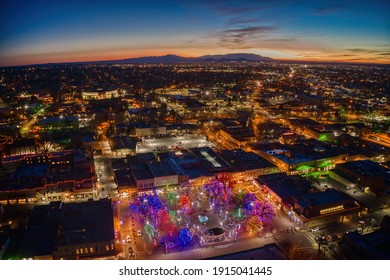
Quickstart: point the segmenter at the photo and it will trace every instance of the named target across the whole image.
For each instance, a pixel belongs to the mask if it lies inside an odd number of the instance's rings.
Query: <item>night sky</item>
[[[297,1],[293,0],[243,1],[180,0],[176,1],[140,1],[113,0],[107,1],[69,0],[65,1],[47,0],[10,0],[0,2],[0,66],[55,62],[87,61],[117,59],[149,55],[175,54],[185,56],[194,56],[240,52],[254,53],[279,59],[323,61],[390,63],[390,0],[350,1]]]

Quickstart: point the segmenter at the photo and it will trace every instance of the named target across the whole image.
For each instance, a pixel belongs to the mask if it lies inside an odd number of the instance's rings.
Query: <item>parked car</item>
[[[319,227],[317,226],[315,227],[313,227],[310,231],[314,232],[319,231]]]

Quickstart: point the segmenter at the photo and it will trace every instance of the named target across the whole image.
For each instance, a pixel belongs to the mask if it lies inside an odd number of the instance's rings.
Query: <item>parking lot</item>
[[[136,153],[145,153],[152,152],[169,150],[177,148],[185,148],[187,149],[199,147],[212,147],[214,146],[211,142],[207,141],[205,136],[192,134],[181,136],[175,136],[160,138],[156,138],[144,139],[144,141],[137,143]]]

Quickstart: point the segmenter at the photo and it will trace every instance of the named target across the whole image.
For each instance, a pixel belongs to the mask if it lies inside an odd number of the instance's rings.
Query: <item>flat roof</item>
[[[315,126],[319,125],[319,123],[308,118],[298,118],[300,119],[294,118],[290,118],[288,119],[291,125],[298,126]]]
[[[98,201],[89,200],[88,202],[73,203],[53,202],[47,205],[41,205],[35,206],[31,213],[26,231],[21,243],[19,254],[23,257],[29,257],[51,255],[60,245],[71,245],[84,244],[114,240],[115,236],[114,232],[113,213],[111,206],[111,201],[107,199],[102,199]]]
[[[383,230],[379,230],[374,232],[363,235],[357,232],[351,232],[343,236],[344,240],[350,240],[360,247],[359,251],[363,252],[363,257],[372,259],[381,260],[390,260],[390,244],[389,233]]]
[[[135,187],[134,180],[133,182],[132,177],[130,171],[125,169],[126,170],[116,170],[112,173],[114,173],[114,176],[119,188],[124,187]]]
[[[369,160],[358,160],[360,161],[345,162],[347,163],[338,164],[337,166],[347,169],[355,173],[365,176],[378,176],[386,174],[390,170],[382,166],[376,162]]]
[[[154,177],[147,164],[145,163],[135,163],[137,164],[132,164],[131,167],[135,178],[139,180],[151,179],[155,178]]]
[[[222,128],[221,130],[227,133],[236,140],[243,141],[248,140],[246,139],[251,138],[255,137],[255,135],[253,131],[246,127],[239,127],[237,128]]]
[[[304,155],[311,158],[316,160],[330,158],[345,154],[349,154],[348,151],[339,145],[332,144],[313,139],[310,139],[303,142],[292,145],[292,149],[299,152]]]
[[[114,150],[126,149],[130,149],[135,150],[136,148],[136,144],[137,142],[135,138],[128,136],[115,136],[111,138],[112,147],[110,148]]]
[[[105,199],[103,200],[95,201],[91,200],[87,202],[77,203],[67,203],[63,205],[64,212],[61,222],[61,227],[58,244],[61,245],[76,244],[94,242],[110,241],[115,238],[114,230],[113,213],[110,200]]]
[[[390,154],[390,150],[389,148],[373,142],[362,139],[361,138],[352,136],[348,134],[341,134],[340,137],[341,142],[345,148],[345,149],[349,151],[349,152],[356,153],[369,157],[374,157],[382,155],[388,155]]]
[[[317,192],[304,194],[304,196],[300,199],[298,203],[304,208],[310,207],[313,206],[319,206],[331,204],[340,204],[353,203],[353,201],[350,196],[349,196],[344,193],[334,189],[327,189],[326,191],[322,192]]]
[[[160,177],[177,175],[177,174],[174,169],[169,163],[167,160],[164,160],[164,161],[148,163],[148,166],[150,170],[154,177]]]
[[[9,144],[7,145],[10,149],[23,147],[30,146],[35,146],[35,142],[33,138],[23,138],[25,139],[20,139],[14,140],[12,144]]]
[[[78,116],[66,116],[62,117],[46,117],[39,120],[39,125],[43,125],[55,123],[62,122],[74,122],[78,121]]]
[[[211,148],[207,147],[204,147],[200,148],[193,148],[189,150],[205,165],[205,166],[211,170],[225,169],[230,167],[227,163],[214,152]]]
[[[321,216],[318,211],[310,211],[314,207],[319,209],[333,205],[341,204],[345,207],[341,210],[346,210],[358,207],[358,206],[352,198],[346,194],[334,189],[329,189],[323,192],[318,191],[314,192],[310,191],[310,187],[311,183],[298,175],[292,176],[287,176],[286,173],[277,173],[273,174],[261,175],[255,179],[260,185],[265,185],[274,193],[278,196],[286,203],[297,203],[305,210],[307,210],[305,216],[309,218]]]
[[[272,243],[256,248],[227,254],[209,258],[206,259],[213,260],[287,260],[287,258],[279,247],[274,243]]]
[[[276,167],[275,165],[256,154],[252,152],[247,152],[241,149],[235,149],[233,150],[223,150],[219,153],[223,159],[233,167],[236,171],[255,170],[253,169],[269,168]]]
[[[179,165],[184,174],[188,175],[190,179],[201,177],[201,176],[210,177],[214,176],[214,174],[206,169],[202,164],[200,160],[187,150],[181,150],[174,153],[175,152],[170,152],[169,155],[170,158]]]
[[[299,152],[290,148],[289,148],[285,150],[280,149],[268,150],[262,151],[273,156],[286,163],[291,164],[301,163],[313,161],[314,159]]]
[[[36,165],[27,165],[19,167],[19,168],[10,176],[14,178],[27,177],[42,177],[42,178],[47,176],[49,172],[49,165],[47,164],[38,164]]]
[[[59,202],[52,203],[48,205],[41,205],[35,206],[29,218],[29,221],[23,238],[20,245],[18,254],[22,257],[30,257],[39,256],[52,255],[56,246],[59,227],[59,222],[62,213],[59,209]]]
[[[255,180],[262,185],[266,185],[269,188],[283,200],[287,200],[291,197],[299,197],[303,195],[303,193],[308,192],[310,184],[307,180],[306,184],[297,184],[293,179],[299,180],[300,176],[287,176],[286,173],[275,173],[271,174],[261,175],[257,178]]]

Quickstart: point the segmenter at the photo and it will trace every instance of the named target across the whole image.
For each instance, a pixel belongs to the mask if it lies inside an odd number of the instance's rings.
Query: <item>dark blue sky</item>
[[[1,24],[0,31],[0,65],[15,65],[37,63],[113,59],[147,55],[159,55],[171,53],[187,56],[236,52],[249,52],[284,59],[339,61],[373,62],[390,63],[390,1],[381,0],[361,1],[296,1],[292,0],[248,1],[213,1],[209,0],[155,1],[128,1],[122,0],[100,1],[79,0],[57,1],[36,1],[14,0],[1,2],[0,7]]]

